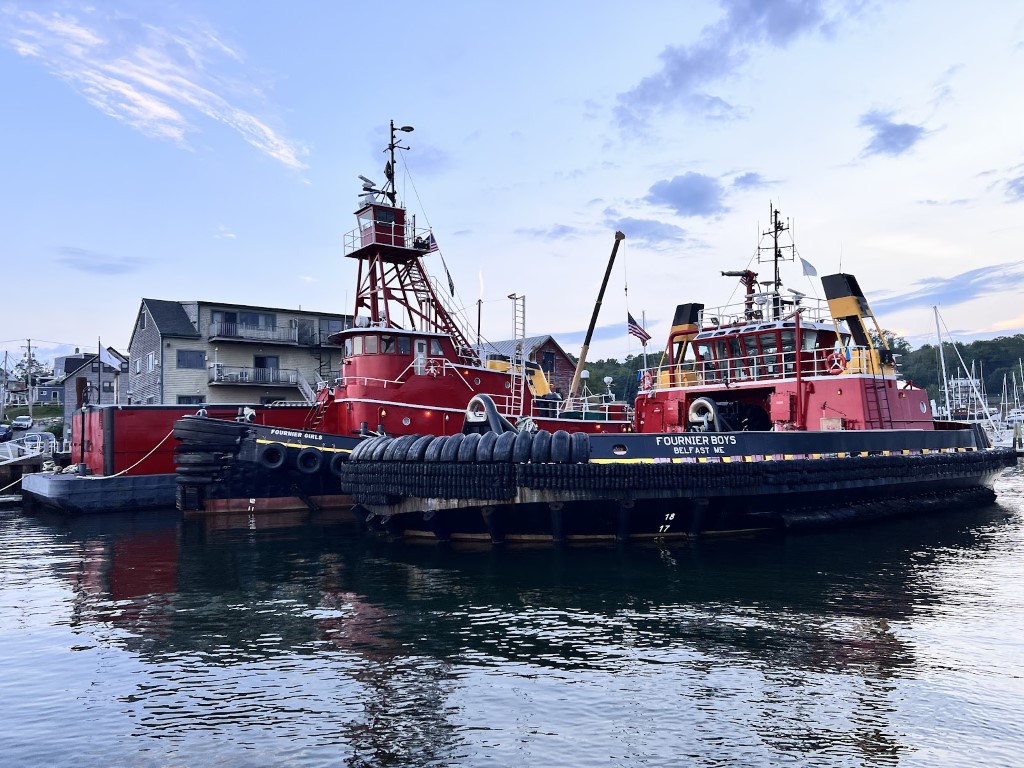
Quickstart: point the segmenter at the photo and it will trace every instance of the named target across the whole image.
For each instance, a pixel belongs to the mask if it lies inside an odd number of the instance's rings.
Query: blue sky
[[[20,358],[27,338],[45,355],[103,342],[124,350],[141,298],[223,301],[330,312],[351,311],[355,272],[340,250],[344,234],[353,228],[359,173],[381,181],[388,120],[414,125],[399,174],[399,189],[420,225],[431,225],[473,324],[481,296],[485,337],[512,336],[511,293],[526,294],[528,334],[552,333],[577,353],[617,228],[625,233],[590,355],[617,358],[641,349],[625,332],[626,311],[647,318],[654,351],[661,346],[677,302],[725,303],[735,287],[718,272],[747,268],[773,203],[791,220],[799,254],[824,274],[842,269],[857,276],[882,324],[918,345],[933,341],[935,303],[949,328],[963,340],[1024,332],[1024,216],[1024,6],[1014,3],[724,0],[720,2],[518,3],[197,2],[7,2],[0,5],[0,88],[5,98],[0,164],[5,306],[0,347]],[[821,288],[790,268],[786,285],[817,296]]]

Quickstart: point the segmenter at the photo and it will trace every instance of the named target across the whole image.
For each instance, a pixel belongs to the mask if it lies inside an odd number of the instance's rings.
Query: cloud
[[[973,201],[969,198],[960,198],[943,201],[932,199],[926,199],[917,201],[919,204],[932,207],[943,206],[959,206],[966,205]]]
[[[659,205],[667,205],[681,216],[716,216],[729,211],[723,201],[724,191],[720,182],[715,178],[694,172],[689,172],[683,175],[675,177],[670,180],[657,182],[651,187],[645,201]]]
[[[1024,201],[1024,176],[1020,176],[1006,182],[1007,195],[1014,201]]]
[[[1024,260],[983,267],[945,278],[926,278],[918,282],[912,290],[896,295],[872,300],[873,309],[888,312],[909,308],[939,305],[949,306],[963,303],[987,295],[1009,291],[1024,289]]]
[[[804,35],[820,33],[830,37],[838,24],[839,14],[829,16],[825,0],[721,0],[724,16],[720,22],[703,28],[697,42],[687,46],[670,46],[660,54],[661,68],[618,97],[615,119],[621,129],[640,133],[651,114],[674,109],[683,109],[699,117],[714,119],[726,119],[740,117],[743,111],[721,97],[708,92],[708,87],[734,74],[747,62],[758,47],[785,48]],[[851,9],[859,6],[858,2],[850,2]]]
[[[739,189],[757,189],[767,186],[772,183],[756,172],[748,172],[736,177],[732,182],[732,186]]]
[[[217,232],[214,236],[215,239],[236,239],[237,235],[233,232],[223,225],[219,225]]]
[[[262,101],[262,94],[243,80],[216,73],[241,64],[243,58],[208,28],[196,22],[188,22],[175,29],[144,24],[101,5],[83,8],[80,16],[11,9],[0,12],[0,29],[7,44],[18,54],[38,60],[49,72],[70,84],[91,105],[145,135],[188,147],[187,135],[200,132],[201,118],[228,126],[259,151],[289,167],[304,169],[305,148],[284,138],[261,118],[228,99],[225,94]]]
[[[892,113],[874,110],[861,115],[858,125],[869,129],[873,132],[873,136],[863,151],[861,156],[884,155],[899,156],[910,150],[928,134],[923,127],[907,123],[897,123],[892,121]]]
[[[91,274],[112,275],[118,275],[138,272],[146,264],[146,260],[135,257],[116,257],[76,247],[63,246],[56,249],[61,255],[56,261],[75,270]]]
[[[607,220],[608,226],[624,233],[628,243],[653,247],[668,246],[679,246],[690,241],[687,231],[675,225],[655,220],[623,217]]]
[[[567,225],[557,224],[547,228],[525,228],[516,230],[517,233],[530,236],[547,239],[561,240],[574,239],[580,236],[581,232],[578,228]]]

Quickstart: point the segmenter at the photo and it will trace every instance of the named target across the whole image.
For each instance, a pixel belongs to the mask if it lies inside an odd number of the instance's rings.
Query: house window
[[[541,366],[542,370],[548,374],[553,373],[555,366],[555,354],[551,351],[543,351],[542,353]]]
[[[204,350],[197,350],[177,349],[177,368],[182,369],[196,369],[201,370],[206,368],[206,359]]]
[[[146,329],[147,323],[147,315],[146,310],[143,310],[140,315],[139,322],[139,329],[142,330]]]
[[[130,372],[129,371],[129,365],[128,361],[125,361],[120,364],[120,368],[121,372],[126,373]]]
[[[141,359],[136,359],[135,364],[135,373],[138,374],[141,372]]]
[[[204,397],[200,395],[177,395],[177,404],[182,405],[198,405],[204,403]]]
[[[147,356],[147,371],[152,372],[155,367],[155,353],[151,352]]]
[[[154,404],[154,397],[152,396],[147,396],[145,399],[145,404],[150,405]]]
[[[251,328],[272,329],[276,329],[277,325],[276,320],[276,315],[272,313],[246,312],[239,312],[238,315],[240,325]]]
[[[102,392],[113,392],[114,390],[113,381],[102,381]]]
[[[94,373],[99,371],[99,363],[94,361],[91,365],[91,369]]]

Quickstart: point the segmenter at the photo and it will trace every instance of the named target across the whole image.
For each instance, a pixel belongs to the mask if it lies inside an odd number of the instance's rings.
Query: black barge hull
[[[381,438],[356,451],[343,470],[343,485],[351,489],[358,515],[391,534],[442,540],[585,542],[683,539],[709,535],[788,530],[841,524],[993,501],[992,482],[1004,468],[1017,464],[1014,451],[977,449],[971,432],[903,432],[891,431],[842,433],[833,436],[740,433],[724,441],[736,451],[703,458],[650,456],[657,449],[687,447],[673,436],[591,436],[584,456],[583,440],[574,436],[540,438],[549,451],[545,461],[505,461],[507,451],[498,451],[498,436],[465,435],[452,461],[435,460],[427,438]],[[845,449],[812,454],[791,449],[812,447]],[[515,456],[517,437],[501,438]],[[700,435],[710,442],[723,436]]]

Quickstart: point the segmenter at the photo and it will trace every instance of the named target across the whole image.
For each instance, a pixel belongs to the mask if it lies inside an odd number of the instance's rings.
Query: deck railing
[[[210,367],[209,378],[210,383],[222,384],[292,386],[298,386],[298,371],[294,369],[235,366],[216,364]]]

